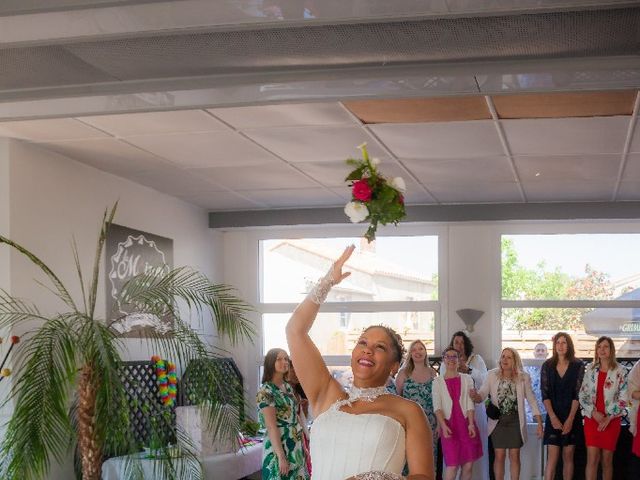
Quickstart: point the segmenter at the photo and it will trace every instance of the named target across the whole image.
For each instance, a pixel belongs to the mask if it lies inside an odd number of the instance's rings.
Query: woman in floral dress
[[[419,404],[425,412],[433,433],[434,439],[433,445],[434,455],[434,462],[436,459],[436,453],[438,436],[437,429],[437,420],[434,412],[432,394],[433,380],[437,375],[436,371],[429,365],[428,355],[425,344],[420,340],[414,340],[409,347],[409,356],[405,364],[398,374],[395,383],[397,394],[415,402]]]
[[[623,366],[617,363],[614,343],[610,337],[603,336],[596,341],[594,361],[586,367],[582,384],[579,395],[580,405],[583,411],[585,443],[587,448],[587,464],[585,472],[585,480],[595,480],[597,476],[598,466],[601,462],[603,480],[612,480],[613,474],[613,456],[621,429],[621,416],[625,413],[627,405],[627,371]]]
[[[257,394],[257,402],[260,422],[267,431],[263,446],[262,480],[307,480],[311,477],[308,472],[303,446],[303,431],[297,415],[297,409],[294,390],[283,378],[289,369],[289,359],[287,353],[281,349],[273,349],[266,353],[264,364],[263,383]]]

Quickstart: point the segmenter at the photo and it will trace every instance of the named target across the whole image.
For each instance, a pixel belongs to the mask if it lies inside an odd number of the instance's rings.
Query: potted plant
[[[49,289],[61,299],[66,308],[52,315],[44,315],[31,303],[0,290],[0,328],[12,329],[26,322],[37,322],[39,326],[22,337],[14,364],[14,381],[10,396],[14,401],[15,407],[0,447],[3,479],[36,479],[45,477],[53,460],[61,461],[68,455],[70,443],[77,448],[83,480],[99,480],[105,452],[133,452],[137,447],[130,434],[130,408],[120,374],[125,345],[111,324],[95,311],[101,260],[107,233],[116,212],[117,204],[103,215],[91,276],[87,283],[75,244],[73,253],[83,298],[78,303],[57,275],[36,255],[8,238],[0,236],[0,244],[6,244],[24,255],[43,272],[50,282]],[[172,359],[181,367],[195,359],[209,359],[215,355],[192,328],[188,320],[194,315],[212,320],[219,334],[227,336],[233,344],[254,334],[247,315],[252,308],[239,298],[231,287],[212,283],[200,273],[185,266],[167,271],[159,268],[132,278],[122,289],[120,303],[132,306],[136,312],[171,319],[170,335],[152,335],[146,339],[150,349]],[[223,414],[227,411],[215,398],[206,403],[207,418],[216,434],[237,434],[240,418]],[[214,380],[216,374],[213,369],[208,375]]]

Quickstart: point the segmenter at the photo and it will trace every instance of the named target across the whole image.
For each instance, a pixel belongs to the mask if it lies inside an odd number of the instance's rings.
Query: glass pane
[[[300,239],[261,240],[262,277],[261,282],[262,302],[299,303],[317,279],[325,275],[333,260],[339,257],[346,246],[353,244],[358,247],[347,264],[347,270],[353,272],[346,280],[332,289],[328,301],[336,302],[353,301],[420,301],[437,299],[438,249],[438,236],[415,236],[411,237],[380,237],[370,244],[360,238]]]
[[[513,300],[590,300],[629,299],[640,300],[640,251],[637,247],[640,243],[640,234],[564,234],[560,235],[502,235],[502,298]]]
[[[541,343],[547,347],[547,353],[544,357],[542,348],[538,348],[538,359],[550,358],[552,351],[552,336],[559,331],[564,331],[570,334],[573,340],[577,357],[593,358],[596,339],[603,335],[611,337],[616,348],[616,357],[640,357],[640,309],[618,308],[502,308],[502,346],[516,348],[523,360],[535,358],[536,346]]]
[[[426,343],[429,353],[433,355],[434,337],[434,312],[384,312],[362,313],[345,312],[347,313],[320,313],[311,330],[310,335],[322,355],[350,355],[353,348],[363,329],[370,325],[383,324],[395,329],[402,337],[406,348],[414,339],[419,339]],[[287,349],[285,326],[291,314],[264,314],[263,319],[263,326],[264,352],[276,347]]]

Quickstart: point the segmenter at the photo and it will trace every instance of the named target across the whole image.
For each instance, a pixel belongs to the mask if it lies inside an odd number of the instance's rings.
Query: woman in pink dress
[[[433,381],[433,405],[438,422],[444,459],[446,465],[445,480],[454,480],[461,468],[460,480],[470,480],[472,475],[473,462],[482,457],[483,452],[477,426],[474,419],[475,405],[470,395],[474,387],[473,379],[467,374],[458,373],[459,355],[455,348],[449,347],[443,353],[443,359],[445,371]]]

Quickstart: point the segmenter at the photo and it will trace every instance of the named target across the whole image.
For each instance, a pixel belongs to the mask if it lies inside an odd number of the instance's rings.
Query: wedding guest
[[[478,392],[472,392],[473,399],[479,404],[490,394],[492,404],[499,409],[499,419],[488,418],[488,430],[495,450],[494,473],[496,480],[504,480],[506,454],[508,452],[510,463],[510,480],[518,480],[520,475],[520,450],[527,439],[525,412],[524,405],[525,400],[530,404],[538,424],[537,434],[540,439],[543,433],[542,420],[531,385],[531,380],[528,374],[523,371],[521,360],[517,350],[507,347],[502,350],[499,367],[488,372],[486,380]]]
[[[548,354],[548,349],[545,343],[539,343],[535,345],[533,354],[535,359],[544,360],[547,358]]]
[[[594,361],[585,368],[585,372],[579,396],[580,405],[583,411],[585,443],[587,448],[587,464],[585,474],[586,480],[596,480],[598,466],[601,462],[603,480],[612,480],[613,472],[613,457],[618,438],[621,430],[621,417],[625,412],[627,404],[627,373],[625,368],[617,362],[615,354],[615,345],[610,337],[602,336],[596,341]]]
[[[306,480],[310,478],[305,459],[303,443],[303,431],[298,418],[294,391],[291,385],[284,380],[289,368],[289,358],[286,352],[278,347],[268,351],[265,357],[262,381],[262,385],[257,394],[257,403],[260,421],[267,432],[263,445],[262,480]]]
[[[486,378],[487,372],[487,368],[483,359],[479,354],[475,353],[473,344],[469,336],[463,331],[457,331],[452,335],[449,347],[453,347],[459,353],[459,372],[469,374],[473,378],[475,390],[479,389],[483,384]],[[475,420],[478,427],[478,435],[482,443],[483,455],[481,459],[474,463],[473,479],[477,480],[489,480],[489,454],[488,443],[487,420],[486,412],[484,404],[476,404],[475,409]]]
[[[420,340],[414,340],[409,347],[409,354],[407,360],[397,376],[395,384],[397,394],[414,401],[420,405],[424,411],[431,426],[434,436],[434,462],[436,458],[436,449],[438,437],[437,430],[437,421],[434,410],[432,396],[433,381],[436,377],[437,373],[429,364],[429,358],[425,344]]]
[[[286,376],[286,380],[292,387],[294,392],[297,408],[298,420],[301,426],[303,434],[303,447],[307,466],[310,476],[312,472],[309,445],[308,414],[309,414],[308,401],[307,397],[297,377],[293,363],[290,360],[289,369]]]
[[[634,461],[637,469],[640,464],[640,434],[637,423],[638,423],[638,414],[640,402],[640,359],[633,367],[630,372],[628,378],[628,388],[630,403],[629,415],[628,416],[630,423],[630,430],[633,436],[632,452],[635,457]]]
[[[544,443],[547,447],[547,461],[545,469],[545,480],[554,480],[557,464],[561,454],[563,465],[563,480],[572,480],[574,472],[574,456],[575,446],[581,437],[582,429],[582,416],[579,409],[579,394],[584,374],[584,363],[575,357],[574,343],[568,333],[558,331],[553,338],[552,357],[543,363],[540,378],[542,397],[547,413],[544,431]]]
[[[454,348],[450,347],[443,352],[444,372],[433,380],[433,405],[441,434],[441,441],[445,465],[445,480],[454,480],[460,469],[460,480],[471,480],[473,462],[482,457],[483,452],[477,426],[474,420],[475,414],[475,407],[470,395],[474,389],[471,375],[459,373],[459,354]]]

